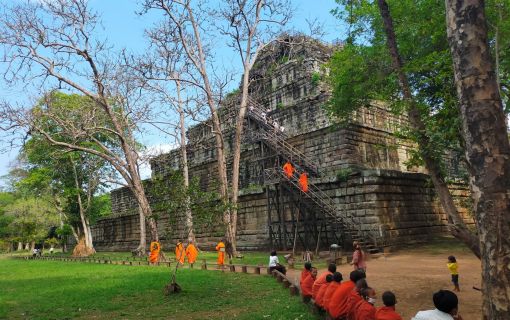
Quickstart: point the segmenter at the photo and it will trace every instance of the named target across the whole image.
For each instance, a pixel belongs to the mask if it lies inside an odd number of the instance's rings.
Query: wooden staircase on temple
[[[296,170],[293,176],[289,178],[285,175],[281,167],[269,168],[264,169],[263,177],[264,183],[268,191],[270,186],[274,186],[278,184],[280,188],[292,193],[302,201],[307,210],[312,210],[320,209],[321,219],[328,225],[329,230],[334,229],[334,236],[331,240],[338,241],[341,246],[352,241],[358,241],[369,253],[378,253],[382,248],[383,244],[382,237],[372,230],[364,230],[361,225],[352,217],[337,209],[333,199],[313,183],[308,182],[308,191],[304,192],[298,183],[300,174],[305,172],[311,177],[320,177],[318,167],[312,159],[286,141],[286,135],[280,129],[278,125],[273,125],[273,120],[269,118],[263,107],[253,99],[249,98],[246,117],[256,122],[259,130],[246,131],[252,141],[260,141],[270,148],[278,156],[284,161],[290,162]],[[269,228],[271,234],[273,227],[277,227],[285,241],[296,237],[298,226],[293,223],[292,230],[286,230],[285,225],[276,223],[276,226],[271,226],[271,220]],[[302,228],[311,228],[309,220]],[[318,233],[316,226],[314,236]],[[279,213],[282,217],[285,213]],[[320,230],[318,234],[320,238]]]

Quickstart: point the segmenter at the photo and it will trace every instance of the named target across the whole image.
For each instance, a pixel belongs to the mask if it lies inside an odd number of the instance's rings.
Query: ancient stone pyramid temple
[[[251,73],[250,100],[245,123],[241,160],[240,198],[238,224],[238,248],[243,249],[290,249],[295,245],[299,248],[313,251],[317,248],[327,249],[332,244],[344,245],[360,239],[368,249],[375,249],[401,241],[419,241],[446,231],[446,217],[441,208],[427,175],[418,167],[409,167],[407,163],[414,146],[410,141],[399,139],[395,132],[408,121],[405,117],[392,115],[383,103],[375,103],[357,111],[348,124],[340,126],[332,122],[323,108],[332,91],[323,80],[327,69],[323,67],[334,51],[341,49],[306,37],[284,37],[271,44],[259,56]],[[95,247],[101,250],[126,250],[135,248],[138,243],[138,213],[136,203],[127,188],[112,191],[113,216],[100,220],[93,228]],[[206,122],[188,129],[188,155],[191,176],[198,177],[203,189],[214,189],[216,168],[214,142],[210,127]],[[233,127],[240,94],[234,93],[227,98],[220,110],[228,151],[233,147]],[[179,149],[152,159],[151,164],[153,175],[180,169]],[[469,213],[462,205],[468,196],[466,187],[461,183],[451,184],[460,211],[468,222],[472,223]],[[205,249],[212,246],[223,234],[217,230],[209,230],[197,234],[197,242]],[[175,239],[164,236],[169,220],[162,213],[159,223],[163,245],[171,246]],[[298,185],[298,174],[306,172],[309,178],[309,190],[305,194]],[[282,167],[288,160],[298,171],[289,179],[284,176]],[[451,161],[450,171],[454,177],[459,171],[457,162]]]

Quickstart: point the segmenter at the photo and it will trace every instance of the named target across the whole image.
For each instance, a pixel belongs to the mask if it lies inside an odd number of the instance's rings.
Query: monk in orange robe
[[[161,246],[160,246],[159,242],[153,241],[155,242],[151,242],[150,247],[150,253],[149,260],[151,264],[154,264],[158,262],[160,250],[161,250]]]
[[[361,294],[362,298],[354,307],[354,311],[353,313],[354,317],[350,319],[357,320],[376,320],[376,309],[373,304],[375,301],[376,294],[374,289],[370,288],[362,289]]]
[[[293,175],[295,170],[291,163],[288,161],[284,164],[283,169],[283,170],[286,176],[290,179]]]
[[[187,258],[189,264],[194,264],[198,256],[198,251],[194,245],[193,243],[189,243],[187,247],[186,246],[185,254]]]
[[[181,241],[178,241],[178,242],[175,249],[176,261],[180,261],[179,262],[181,265],[184,264],[185,256],[184,247]]]
[[[312,292],[312,296],[315,300],[317,294],[322,285],[326,284],[326,277],[329,273],[330,274],[332,275],[335,271],[336,273],[336,264],[332,263],[328,265],[328,271],[320,275],[315,281],[313,285]]]
[[[223,266],[224,265],[225,251],[225,244],[223,240],[219,240],[221,241],[217,244],[216,249],[218,251],[218,255],[217,262],[219,266]]]
[[[326,277],[326,283],[321,286],[315,297],[315,304],[322,309],[325,309],[324,301],[324,297],[325,293],[331,284],[333,280],[333,276],[332,274],[328,274]]]
[[[343,280],[342,275],[340,272],[336,272],[332,275],[333,280],[326,288],[324,293],[322,297],[322,303],[323,307],[326,311],[329,306],[329,302],[332,296],[336,289],[341,285],[341,281]]]
[[[307,275],[304,276],[304,280],[303,278],[301,282],[300,280],[301,295],[302,295],[304,301],[306,302],[310,300],[312,296],[312,292],[313,284],[317,276],[317,269],[311,266],[310,270]]]
[[[394,294],[390,291],[387,291],[383,293],[382,298],[384,305],[384,306],[378,308],[377,307],[375,316],[376,320],[402,320],[402,318],[395,310],[396,298]]]
[[[299,185],[302,191],[304,192],[308,192],[308,180],[307,173],[305,172],[301,174],[299,178]]]
[[[356,287],[356,282],[361,279],[364,279],[366,276],[364,272],[357,270],[350,272],[350,281],[346,281],[341,284],[333,293],[331,297],[327,308],[328,312],[333,319],[335,319],[346,316],[350,310],[352,306],[348,302],[348,298],[351,293]]]

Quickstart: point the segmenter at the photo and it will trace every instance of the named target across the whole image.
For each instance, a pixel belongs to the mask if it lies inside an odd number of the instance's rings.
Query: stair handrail
[[[298,180],[300,173],[296,172],[289,179],[284,173],[283,169],[277,168],[268,168],[264,170],[264,178],[269,177],[280,177],[279,181],[287,181],[307,196],[318,205],[324,209],[327,215],[328,215],[347,228],[355,231],[361,236],[368,239],[376,248],[381,241],[380,237],[376,236],[371,232],[367,232],[361,229],[361,225],[354,220],[352,216],[346,216],[348,215],[341,216],[337,215],[338,210],[335,206],[331,205],[332,199],[323,191],[311,183],[307,184],[309,188],[307,192],[303,191],[296,180]]]

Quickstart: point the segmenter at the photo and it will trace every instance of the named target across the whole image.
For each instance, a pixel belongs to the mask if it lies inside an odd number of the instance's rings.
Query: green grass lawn
[[[236,273],[182,269],[178,273],[178,282],[184,290],[179,295],[163,296],[163,288],[170,278],[170,269],[162,267],[132,267],[128,266],[33,260],[26,261],[9,259],[5,256],[0,258],[0,319],[195,319],[316,319],[298,297],[294,297],[271,277]]]

